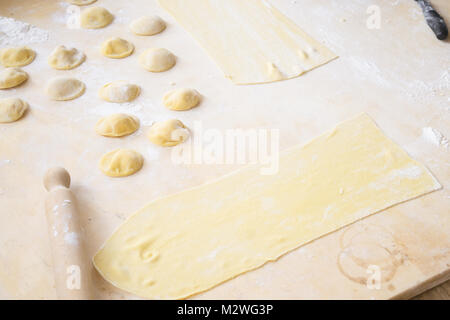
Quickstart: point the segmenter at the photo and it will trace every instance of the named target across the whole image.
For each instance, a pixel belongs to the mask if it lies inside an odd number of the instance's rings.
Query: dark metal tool
[[[439,14],[432,6],[428,0],[415,0],[421,7],[425,17],[427,23],[434,33],[439,40],[443,40],[447,38],[448,34],[448,29],[444,20]]]

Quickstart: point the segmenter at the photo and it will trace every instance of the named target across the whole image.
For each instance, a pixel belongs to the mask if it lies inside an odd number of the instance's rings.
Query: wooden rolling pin
[[[86,255],[76,204],[76,200],[70,189],[70,175],[64,168],[56,167],[48,170],[44,177],[44,186],[48,192],[45,203],[47,220],[49,228],[50,240],[51,245],[55,278],[55,285],[57,293],[59,299],[68,300],[84,300],[93,298],[91,287],[90,274],[91,267]]]

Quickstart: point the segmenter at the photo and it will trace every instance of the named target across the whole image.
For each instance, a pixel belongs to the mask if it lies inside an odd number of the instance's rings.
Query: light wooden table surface
[[[51,256],[42,199],[42,176],[48,167],[58,164],[66,167],[72,174],[91,256],[126,217],[152,199],[186,189],[223,176],[238,167],[202,166],[191,168],[171,165],[170,154],[151,146],[143,133],[152,122],[174,116],[160,102],[162,95],[176,85],[197,88],[206,98],[201,107],[178,116],[188,126],[199,119],[205,122],[205,128],[281,128],[280,150],[303,144],[341,122],[365,111],[377,122],[386,134],[436,175],[444,189],[369,217],[353,227],[369,226],[376,244],[393,243],[403,262],[395,278],[380,291],[374,292],[347,277],[339,269],[335,259],[342,251],[340,240],[345,230],[338,231],[307,245],[272,264],[236,278],[203,294],[198,298],[242,298],[275,297],[284,298],[389,299],[407,291],[409,297],[430,287],[436,278],[447,280],[450,270],[450,217],[448,213],[450,197],[450,170],[447,151],[422,138],[422,129],[431,126],[450,138],[450,120],[448,75],[450,42],[437,42],[429,30],[417,5],[411,0],[332,1],[328,0],[271,0],[280,9],[314,37],[323,41],[341,57],[337,60],[299,78],[263,86],[234,86],[177,23],[152,0],[135,0],[132,7],[125,1],[102,0],[97,2],[117,15],[112,25],[100,30],[74,30],[66,28],[67,8],[63,0],[0,0],[0,14],[33,24],[51,33],[48,41],[32,44],[38,54],[35,62],[23,68],[30,74],[30,80],[20,88],[0,93],[1,98],[14,93],[30,103],[30,111],[24,119],[1,130],[9,139],[0,139],[2,159],[10,160],[1,168],[0,227],[0,297],[27,299],[54,299]],[[69,103],[58,103],[48,100],[41,86],[47,79],[62,74],[48,67],[46,59],[55,46],[62,44],[74,46],[84,51],[89,58],[81,67],[63,73],[82,79],[87,89],[83,96]],[[125,146],[145,154],[147,165],[136,175],[124,180],[108,180],[96,167],[99,158],[109,150]],[[134,135],[118,140],[98,138],[92,128],[100,117],[115,112],[134,113],[145,127]],[[108,81],[130,79],[144,88],[134,105],[120,106],[103,103],[97,96],[97,90]],[[151,46],[167,47],[181,58],[172,71],[155,75],[141,70],[137,61],[140,51]],[[164,33],[151,39],[134,36],[127,29],[130,20],[141,15],[144,4],[147,11],[160,15],[170,25]],[[105,60],[98,52],[102,40],[114,36],[130,39],[136,47],[135,54],[121,61]],[[366,27],[368,5],[378,5],[382,12],[382,29],[373,30]],[[417,299],[449,299],[450,286],[448,282],[417,297]],[[119,299],[127,297],[98,277],[97,286],[104,298]],[[450,22],[450,0],[432,0],[443,16]],[[23,188],[17,184],[18,179],[27,186],[25,202]],[[377,237],[378,226],[382,227],[381,237]],[[146,192],[133,192],[137,188]]]
[[[450,300],[450,281],[448,281],[438,286],[419,295],[414,298],[414,300]]]

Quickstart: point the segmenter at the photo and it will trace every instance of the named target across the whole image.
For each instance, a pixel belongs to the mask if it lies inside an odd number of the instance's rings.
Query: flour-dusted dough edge
[[[134,52],[135,48],[134,44],[127,40],[122,38],[116,37],[112,37],[103,42],[101,46],[101,51],[102,55],[108,58],[115,59],[121,59],[125,58],[129,56]],[[114,43],[117,43],[120,42],[126,45],[126,50],[123,51],[119,53],[120,52],[114,53],[109,53],[108,51],[109,47],[114,45]]]
[[[147,132],[147,138],[155,145],[162,147],[173,147],[182,143],[189,139],[190,131],[183,122],[177,119],[170,119],[162,121],[154,122]],[[174,141],[174,134],[176,139]],[[167,136],[170,135],[170,137]]]
[[[97,121],[95,126],[95,130],[97,134],[105,137],[110,137],[117,138],[127,136],[132,134],[138,130],[140,126],[140,122],[138,118],[132,114],[120,113],[115,113],[108,116],[103,117]],[[126,121],[130,125],[120,132],[114,131],[115,127],[114,124],[122,121]]]
[[[17,87],[28,81],[29,77],[28,73],[26,72],[22,69],[18,67],[9,67],[11,68],[6,68],[0,71],[0,88],[1,90],[13,88]]]
[[[56,70],[70,70],[75,68],[79,66],[86,61],[86,57],[85,53],[73,47],[67,47],[63,45],[59,45],[52,51],[47,59],[47,61],[50,67]],[[70,64],[61,64],[53,63],[52,59],[56,59],[61,51],[64,52],[68,52],[73,51],[71,57],[75,57],[75,61]]]
[[[201,46],[223,71],[225,76],[236,84],[245,85],[281,81],[298,77],[339,57],[324,45],[314,39],[301,29],[291,20],[272,5],[266,0],[229,0],[221,2],[220,0],[191,0],[187,2],[183,0],[158,0],[159,4],[175,18],[197,41]],[[278,22],[279,30],[274,27],[274,21],[265,22],[270,18]],[[291,48],[282,52],[283,43]],[[253,48],[261,48],[260,52],[256,52]],[[244,32],[251,29],[251,35]],[[232,55],[233,45],[237,46]],[[259,25],[262,30],[254,29]],[[240,60],[246,63],[237,64]],[[263,15],[258,19],[257,14]],[[202,33],[202,29],[209,32]],[[227,39],[227,30],[230,32]],[[251,20],[252,16],[257,18]],[[260,38],[255,36],[261,34]],[[281,64],[285,64],[282,68]]]
[[[76,78],[70,77],[60,76],[58,77],[54,77],[47,81],[45,88],[46,93],[49,98],[55,101],[69,101],[78,98],[84,94],[86,90],[86,85],[81,81]],[[75,86],[77,87],[71,86],[72,90],[71,92],[67,91],[64,95],[56,95],[55,89],[63,89],[67,88],[69,83],[77,85]]]
[[[19,98],[11,97],[9,98],[0,98],[0,124],[5,123],[12,123],[18,121],[23,118],[25,114],[29,109],[29,104],[25,101]],[[3,114],[5,117],[2,121],[2,116],[1,103],[7,101],[11,102],[9,103],[11,104],[6,104],[6,106],[13,106],[15,101],[19,103],[18,108],[14,108],[14,110],[16,114],[11,118],[7,113]],[[6,114],[9,116],[6,118]]]
[[[131,102],[138,98],[141,92],[141,87],[133,83],[129,82],[125,80],[118,80],[116,81],[110,82],[104,85],[99,89],[98,93],[100,98],[105,101],[113,103],[124,103]],[[113,88],[123,88],[128,86],[128,87],[132,86],[136,90],[134,94],[126,99],[118,99],[116,100],[110,98],[112,97],[108,95],[108,93],[112,93],[108,90],[113,90]],[[118,84],[122,85],[124,86],[118,86],[120,85]],[[119,89],[119,91],[121,90],[123,89]]]
[[[99,170],[107,176],[114,178],[118,178],[127,177],[132,175],[138,172],[142,169],[144,162],[144,158],[141,153],[131,149],[119,148],[106,153],[101,157],[101,158],[98,164]],[[126,160],[130,164],[134,164],[126,170],[117,172],[110,170],[111,161],[118,153],[122,160]],[[124,159],[122,158],[126,156],[130,156],[133,158]],[[119,162],[123,165],[123,161]]]
[[[195,89],[191,88],[186,88],[182,87],[182,88],[173,89],[165,93],[162,100],[165,107],[170,110],[175,111],[186,111],[192,109],[196,107],[200,104],[202,99],[202,95]]]
[[[144,16],[136,19],[131,22],[129,26],[130,30],[136,35],[141,36],[153,36],[158,34],[162,32],[166,29],[166,25],[165,21],[158,16],[154,15],[152,16]],[[145,30],[142,29],[147,29]]]
[[[343,223],[338,226],[325,231],[310,239],[285,250],[273,257],[268,258],[264,261],[249,268],[244,269],[233,275],[224,278],[216,283],[199,290],[195,290],[188,294],[174,297],[163,297],[163,299],[185,299],[209,290],[221,284],[248,272],[255,270],[270,262],[276,261],[281,257],[309,243],[327,235],[337,231],[350,224],[354,223],[374,214],[378,213],[401,203],[412,200],[443,188],[441,185],[426,166],[410,157],[408,153],[397,144],[386,136],[373,120],[366,114],[364,113],[352,119],[347,120],[340,123],[332,129],[312,139],[304,145],[299,146],[295,146],[283,152],[283,156],[288,156],[292,153],[308,147],[315,141],[332,136],[338,128],[351,122],[354,122],[360,119],[375,127],[379,134],[383,136],[385,141],[393,145],[397,151],[401,153],[409,160],[425,172],[426,177],[431,178],[433,184],[421,191],[417,191],[416,196],[404,196],[399,199],[394,199],[386,202],[385,205],[377,210],[369,212],[365,212],[357,217]],[[187,193],[198,190],[213,184],[218,183],[228,178],[245,172],[249,169],[256,166],[250,165],[226,175],[203,184],[180,192],[154,199],[142,208],[127,218],[125,222],[118,226],[112,234],[101,246],[92,259],[93,264],[95,268],[104,279],[118,288],[145,298],[155,298],[130,289],[106,275],[96,261],[96,258],[101,254],[108,244],[120,230],[124,226],[125,226],[133,219],[143,212],[153,204],[162,201]]]
[[[115,16],[110,12],[106,8],[98,6],[93,6],[85,9],[81,11],[80,18],[81,27],[85,29],[100,29],[105,27],[111,24],[114,20]],[[103,18],[100,20],[93,20],[94,17],[99,18]]]
[[[34,61],[36,57],[36,53],[34,50],[27,46],[21,46],[17,47],[9,47],[1,49],[0,50],[0,61],[2,65],[6,68],[13,67],[21,67],[26,66],[30,64]],[[27,58],[27,59],[21,61],[17,61],[14,63],[8,63],[8,62],[4,57],[5,53],[9,51],[14,51],[18,52],[23,50],[27,52],[29,54]]]
[[[149,48],[140,54],[139,58],[139,62],[142,67],[146,70],[150,72],[156,73],[165,72],[171,69],[175,66],[177,62],[177,58],[172,52],[165,48]]]

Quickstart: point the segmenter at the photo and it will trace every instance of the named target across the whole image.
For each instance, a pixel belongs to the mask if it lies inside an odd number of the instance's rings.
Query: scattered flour
[[[57,231],[55,226],[52,227],[53,235],[55,237],[59,236],[58,235],[58,231]]]
[[[399,169],[394,171],[394,175],[397,177],[404,177],[412,179],[416,179],[420,177],[423,173],[422,169],[420,167],[416,166],[411,166],[413,167],[402,168],[404,169]]]
[[[61,205],[63,207],[67,207],[71,205],[71,201],[69,200],[64,200]]]
[[[147,153],[148,159],[153,161],[154,160],[158,160],[160,158],[161,154],[161,153],[158,148],[155,148],[152,146],[147,149]]]
[[[449,140],[439,131],[438,130],[431,127],[424,127],[422,130],[422,137],[427,141],[437,146],[441,146],[447,148],[449,147]]]
[[[389,175],[382,177],[378,180],[370,183],[369,185],[369,189],[379,190],[391,187],[397,180],[399,178],[404,179],[402,178],[411,179],[417,179],[421,177],[425,172],[418,166],[409,166],[411,167],[406,167],[394,170],[391,171]],[[361,212],[362,216],[369,214],[371,210],[365,212]]]
[[[79,244],[79,236],[78,234],[74,232],[70,232],[70,233],[65,234],[64,239],[67,244],[76,246],[77,245]]]
[[[30,44],[31,43],[37,43],[47,41],[49,37],[49,32],[27,23],[16,20],[12,18],[4,17],[0,16],[0,46],[4,46],[13,45],[17,46]]]
[[[0,160],[0,166],[7,165],[11,163],[11,160],[7,159],[3,159],[5,160]]]
[[[431,81],[424,82],[426,81],[417,80],[405,83],[405,88],[404,92],[413,100],[418,101],[429,102],[429,98],[435,96],[440,96],[445,97],[450,90],[450,68],[448,68],[442,72],[439,77]],[[443,102],[443,104],[448,106],[448,103]],[[448,98],[446,102],[450,101]],[[445,109],[449,110],[448,107]]]

